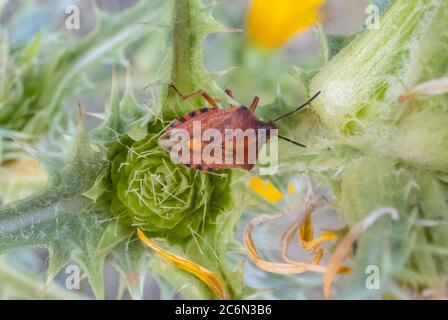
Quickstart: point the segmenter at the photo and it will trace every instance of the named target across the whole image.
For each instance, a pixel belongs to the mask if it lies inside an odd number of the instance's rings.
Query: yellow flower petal
[[[291,195],[295,193],[296,192],[296,188],[294,184],[292,183],[291,182],[288,186],[288,195]]]
[[[137,234],[141,241],[157,253],[163,258],[175,266],[192,274],[198,278],[206,284],[214,294],[218,298],[222,300],[229,299],[229,294],[221,280],[217,275],[201,266],[191,261],[169,252],[158,246],[148,238],[145,235],[140,229],[137,229]]]
[[[250,38],[262,47],[269,48],[276,48],[282,45],[298,32],[306,30],[311,25],[316,25],[319,8],[326,0],[253,0],[247,18],[247,31]]]
[[[250,179],[249,184],[250,188],[256,193],[268,201],[272,203],[275,203],[280,201],[283,200],[283,195],[271,182],[267,181],[267,182],[263,181],[260,177],[254,177]]]

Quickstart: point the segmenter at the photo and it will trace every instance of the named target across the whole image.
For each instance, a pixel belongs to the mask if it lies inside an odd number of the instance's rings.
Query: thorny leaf
[[[86,73],[91,67],[100,62],[109,61],[120,55],[124,47],[155,30],[155,28],[140,25],[141,20],[148,19],[153,19],[158,16],[159,1],[142,0],[134,6],[119,14],[112,15],[96,10],[96,28],[81,40],[73,43],[64,38],[64,44],[49,52],[39,33],[21,50],[12,52],[6,36],[2,36],[2,40],[0,44],[0,123],[2,128],[15,132],[28,133],[31,137],[27,141],[32,143],[58,125],[65,116],[63,105],[65,99],[83,89],[86,82]],[[3,151],[2,161],[17,158],[16,152],[19,151],[17,145],[13,144]],[[9,136],[0,134],[7,142]],[[42,62],[38,55],[46,57]],[[149,6],[153,10],[146,10]]]
[[[101,203],[94,206],[93,202],[82,196],[81,193],[88,190],[94,181],[96,173],[106,165],[102,154],[92,149],[86,134],[81,127],[75,147],[71,154],[64,158],[38,154],[39,159],[49,175],[48,183],[44,190],[26,199],[11,203],[1,208],[0,213],[0,251],[5,252],[12,249],[29,246],[43,246],[49,248],[50,254],[49,278],[51,279],[71,257],[77,258],[85,268],[92,282],[93,289],[98,297],[103,297],[104,293],[102,273],[102,263],[106,254],[97,254],[96,247],[101,239],[105,226],[103,220],[107,221],[106,209]]]

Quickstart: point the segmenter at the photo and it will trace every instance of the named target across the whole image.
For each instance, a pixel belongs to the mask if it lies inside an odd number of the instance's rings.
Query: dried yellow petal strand
[[[325,267],[320,266],[307,263],[299,262],[278,263],[274,262],[270,262],[262,260],[259,256],[252,238],[252,233],[255,226],[265,221],[272,220],[280,217],[282,215],[262,215],[255,218],[250,222],[245,231],[244,235],[244,239],[245,245],[247,249],[249,258],[255,265],[264,270],[273,273],[286,275],[303,273],[309,271],[320,273],[325,273]]]
[[[312,264],[318,265],[320,263],[321,259],[323,256],[323,249],[319,248],[315,251],[315,254],[311,263]]]
[[[310,241],[312,240],[314,232],[312,225],[311,214],[311,212],[308,212],[304,217],[302,221],[299,226],[299,239],[302,247],[305,248]]]
[[[317,248],[326,241],[335,240],[339,237],[333,232],[329,231],[324,231],[320,236],[311,240],[307,241],[302,240],[301,242],[302,246],[305,250],[311,250],[315,248]]]
[[[224,300],[230,298],[229,294],[227,290],[221,280],[216,274],[197,264],[191,261],[165,250],[157,245],[148,238],[146,236],[140,229],[137,229],[137,234],[141,241],[157,253],[163,258],[175,266],[192,274],[198,278],[206,284],[214,294],[218,298]]]

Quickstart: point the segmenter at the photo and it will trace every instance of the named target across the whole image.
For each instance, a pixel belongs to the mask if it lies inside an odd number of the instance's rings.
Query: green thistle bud
[[[117,195],[132,220],[133,225],[140,227],[150,236],[166,238],[171,244],[183,243],[195,234],[200,234],[214,223],[216,217],[219,213],[228,210],[232,203],[230,184],[232,180],[229,172],[221,175],[200,172],[172,162],[167,152],[157,146],[157,136],[150,134],[144,141],[133,143],[129,150],[122,151],[113,159],[112,169],[113,184]]]

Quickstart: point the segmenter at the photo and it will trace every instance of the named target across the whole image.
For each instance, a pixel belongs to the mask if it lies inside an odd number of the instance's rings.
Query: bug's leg
[[[260,99],[257,95],[253,100],[249,108],[249,112],[253,114],[255,111],[257,107],[260,100]]]
[[[198,90],[195,92],[185,95],[182,94],[175,86],[171,84],[170,86],[182,100],[186,100],[192,97],[200,95],[204,97],[203,98],[209,102],[211,106],[212,106],[215,108],[219,108],[218,104],[215,99],[214,99],[206,92],[202,89]]]
[[[233,93],[231,89],[226,88],[225,91],[226,94],[233,99],[234,99],[234,97]]]

